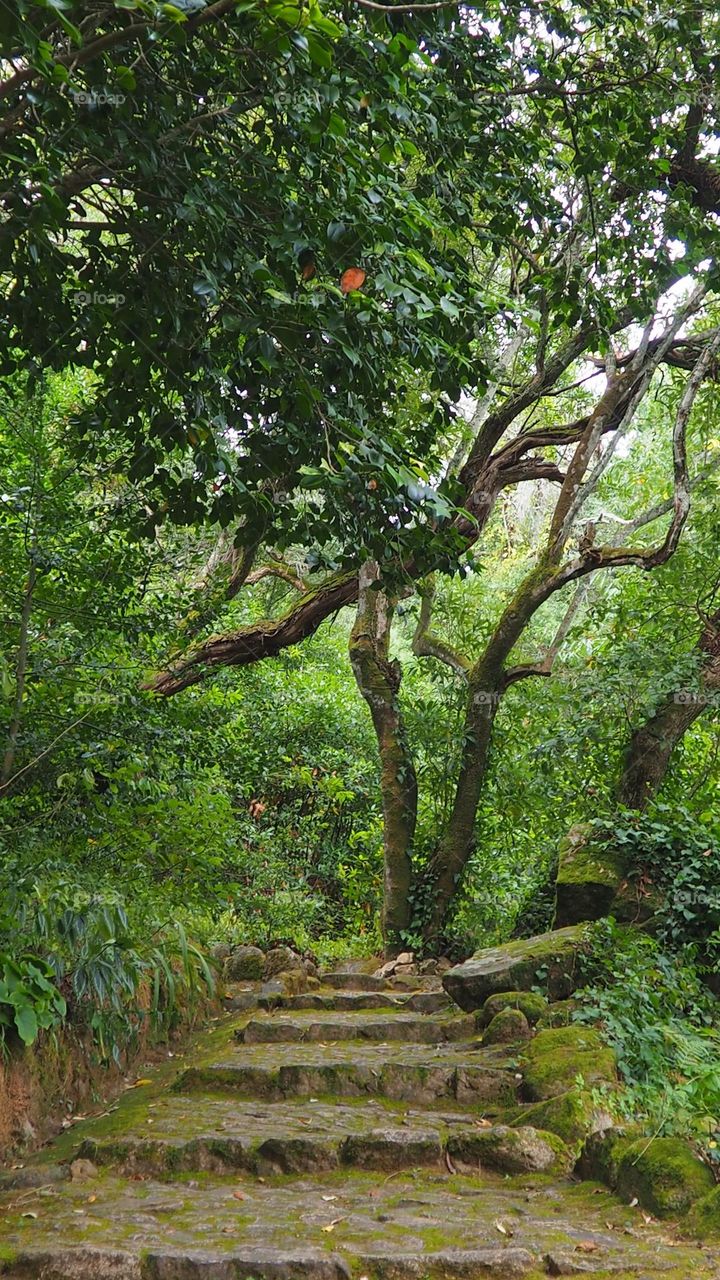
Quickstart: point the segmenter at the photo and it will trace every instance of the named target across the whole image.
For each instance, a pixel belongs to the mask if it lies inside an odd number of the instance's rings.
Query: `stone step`
[[[466,1178],[432,1169],[420,1169],[383,1178],[373,1171],[341,1170],[291,1182],[270,1176],[263,1184],[239,1174],[224,1178],[210,1174],[173,1181],[118,1177],[101,1169],[87,1178],[0,1200],[0,1272],[6,1280],[251,1280],[347,1280],[364,1275],[370,1280],[496,1280],[578,1274],[655,1279],[667,1273],[674,1280],[710,1280],[717,1272],[718,1254],[669,1238],[667,1227],[645,1222],[638,1208],[625,1207],[605,1188],[532,1177],[505,1178],[489,1174]]]
[[[532,1128],[498,1129],[488,1119],[479,1120],[476,1110],[454,1107],[450,1101],[443,1110],[414,1109],[369,1099],[354,1103],[319,1101],[258,1104],[218,1098],[163,1095],[158,1101],[134,1106],[125,1128],[117,1135],[114,1118],[91,1123],[74,1157],[104,1168],[114,1167],[124,1175],[196,1172],[230,1173],[240,1171],[260,1177],[275,1173],[298,1175],[347,1166],[391,1171],[450,1160],[459,1171],[474,1172],[481,1165],[505,1172],[569,1172],[572,1163],[567,1152],[560,1163],[556,1157],[557,1140],[543,1143],[544,1137]]]
[[[261,1009],[286,1010],[290,1011],[315,1010],[346,1012],[392,1009],[431,1014],[457,1008],[446,992],[441,991],[421,991],[409,994],[384,992],[337,991],[332,993],[322,992],[259,998],[256,1005]]]
[[[252,1019],[235,1033],[238,1041],[247,1044],[330,1042],[361,1040],[379,1043],[439,1044],[471,1038],[476,1031],[474,1018],[452,1016],[440,1017],[402,1012],[373,1016],[360,1013],[344,1014],[335,1012],[319,1017],[298,1015],[294,1018],[273,1016]]]
[[[433,992],[443,989],[440,976],[423,976],[411,974],[394,975],[387,978],[378,978],[373,975],[360,972],[328,971],[319,974],[321,985],[338,990],[359,991],[374,993],[385,992]]]
[[[474,1049],[472,1043],[464,1042],[437,1047],[417,1045],[365,1044],[358,1042],[331,1044],[308,1042],[300,1046],[281,1043],[274,1045],[271,1057],[264,1045],[240,1045],[230,1049],[215,1061],[184,1070],[173,1087],[177,1092],[234,1092],[241,1096],[276,1101],[293,1098],[329,1097],[376,1097],[425,1105],[449,1098],[461,1103],[511,1105],[515,1100],[520,1079],[502,1050]]]

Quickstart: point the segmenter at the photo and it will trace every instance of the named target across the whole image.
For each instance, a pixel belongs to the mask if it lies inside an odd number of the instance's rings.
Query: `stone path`
[[[718,1280],[720,1254],[675,1239],[672,1229],[621,1203],[602,1185],[572,1180],[569,1154],[515,1117],[516,1133],[498,1127],[504,1107],[518,1105],[521,1079],[512,1046],[482,1047],[474,1018],[460,1014],[431,982],[405,992],[366,975],[327,975],[320,993],[272,998],[273,1010],[247,1012],[208,1034],[187,1061],[126,1092],[118,1107],[99,1119],[77,1125],[36,1160],[10,1173],[0,1196],[0,1273],[8,1280],[437,1280],[471,1280],[574,1275],[621,1280]]]

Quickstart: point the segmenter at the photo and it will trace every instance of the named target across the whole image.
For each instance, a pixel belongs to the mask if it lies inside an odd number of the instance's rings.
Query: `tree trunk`
[[[389,645],[393,609],[385,594],[378,589],[379,571],[375,562],[367,562],[360,571],[358,609],[350,640],[350,657],[357,684],[370,709],[378,743],[381,765],[380,782],[384,824],[384,891],[382,925],[386,957],[396,955],[403,945],[402,934],[408,929],[411,917],[410,894],[412,879],[412,849],[417,817],[417,779],[413,760],[409,750],[398,700],[401,672],[399,664],[389,660]]]
[[[674,749],[691,726],[714,701],[720,687],[720,610],[706,624],[699,641],[701,660],[699,675],[700,691],[676,690],[669,694],[650,717],[633,732],[625,758],[617,792],[618,803],[622,806],[640,811],[645,809],[664,781]]]
[[[430,907],[422,930],[427,943],[436,942],[442,932],[474,847],[476,814],[486,776],[494,722],[502,696],[508,684],[505,664],[514,646],[537,609],[553,592],[558,584],[557,568],[552,561],[544,560],[527,575],[503,613],[483,653],[469,674],[461,766],[451,815],[430,866],[428,880]]]

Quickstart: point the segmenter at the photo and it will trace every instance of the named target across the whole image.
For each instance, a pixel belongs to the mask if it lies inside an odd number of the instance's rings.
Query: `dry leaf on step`
[[[500,1220],[496,1220],[494,1224],[496,1230],[504,1236],[510,1237],[514,1234],[511,1228],[509,1227]]]
[[[575,1247],[575,1251],[584,1254],[590,1254],[598,1251],[600,1247],[597,1242],[588,1240],[579,1242]]]

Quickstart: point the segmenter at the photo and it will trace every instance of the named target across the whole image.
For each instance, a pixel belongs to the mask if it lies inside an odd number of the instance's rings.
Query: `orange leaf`
[[[344,294],[360,288],[366,279],[366,273],[363,269],[356,267],[350,267],[343,272],[340,281],[340,288]]]

